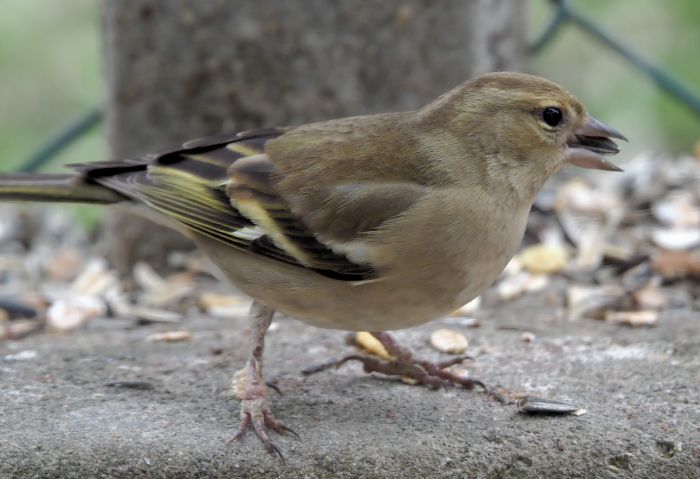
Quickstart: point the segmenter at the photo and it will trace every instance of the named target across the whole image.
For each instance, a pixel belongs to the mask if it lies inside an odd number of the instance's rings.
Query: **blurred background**
[[[68,2],[48,2],[36,0],[4,0],[0,28],[0,170],[11,171],[44,141],[103,100],[103,81],[99,13],[99,3],[92,0],[72,0]],[[651,81],[576,27],[568,25],[561,30],[548,45],[527,60],[526,69],[554,80],[572,91],[600,118],[624,132],[632,141],[624,147],[622,164],[640,152],[689,152],[700,137],[700,118],[678,101],[656,87]],[[700,3],[696,0],[613,2],[602,0],[577,0],[574,5],[626,45],[674,75],[700,96],[700,63],[697,59],[697,47],[700,43]],[[64,162],[99,160],[107,154],[102,127],[97,127],[57,157],[46,170],[57,170]],[[551,19],[554,9],[549,1],[531,0],[529,6],[528,37],[533,41]]]
[[[38,0],[4,0],[3,5],[4,13],[0,18],[0,105],[0,166],[4,172],[12,170],[49,137],[63,128],[66,124],[101,102],[103,95],[103,84],[100,54],[99,18],[99,3],[92,0],[73,0],[66,2],[46,2]],[[83,138],[51,164],[56,165],[78,159],[95,159],[103,157],[106,150],[100,128]]]
[[[470,359],[453,371],[484,379],[513,401],[529,396],[563,400],[592,411],[581,418],[521,418],[489,401],[451,393],[430,395],[438,420],[408,388],[356,401],[352,398],[391,391],[388,382],[375,389],[342,371],[302,379],[299,370],[343,353],[334,331],[309,328],[297,322],[275,322],[274,342],[267,355],[285,396],[282,410],[306,436],[293,446],[282,476],[326,477],[337,467],[358,467],[339,474],[350,477],[431,476],[546,477],[625,477],[697,477],[700,314],[700,116],[574,24],[565,24],[543,47],[528,55],[558,12],[551,0],[0,0],[0,172],[19,171],[45,142],[91,111],[104,106],[107,116],[40,170],[56,172],[66,163],[122,158],[207,134],[416,107],[476,73],[515,67],[550,78],[575,93],[596,117],[623,132],[631,140],[613,160],[625,173],[594,172],[565,167],[538,196],[521,249],[491,289],[435,324],[399,332],[399,340],[434,358],[447,350],[432,340],[437,325],[466,349]],[[259,477],[268,466],[257,456],[225,444],[235,420],[224,393],[231,387],[225,371],[244,360],[250,300],[216,279],[222,276],[180,235],[112,208],[0,205],[0,477],[39,476],[78,477],[163,474],[215,476]],[[695,94],[700,96],[700,0],[560,0]],[[366,451],[356,441],[328,441],[328,431],[338,437],[349,433],[371,446]],[[310,469],[297,469],[297,458],[309,458]],[[372,404],[379,420],[368,427]],[[86,226],[77,229],[75,211]],[[357,397],[346,392],[360,385]],[[426,255],[437,246],[427,241]]]

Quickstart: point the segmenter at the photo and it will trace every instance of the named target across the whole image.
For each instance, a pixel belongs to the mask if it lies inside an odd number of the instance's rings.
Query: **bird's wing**
[[[87,178],[143,203],[193,231],[247,252],[313,270],[325,276],[340,280],[361,281],[376,279],[377,273],[363,253],[363,245],[354,240],[380,223],[379,216],[387,219],[401,212],[409,202],[399,185],[338,184],[315,213],[305,210],[300,215],[293,212],[288,201],[281,196],[274,186],[275,166],[264,151],[267,142],[285,133],[284,129],[265,129],[186,142],[182,147],[136,160],[72,165]],[[379,196],[395,198],[381,215],[371,214]],[[344,242],[324,241],[323,236],[342,237]]]
[[[423,187],[406,183],[378,183],[343,181],[336,184],[328,184],[313,195],[304,195],[303,201],[295,201],[295,193],[288,191],[281,191],[278,186],[278,172],[274,162],[266,153],[241,159],[228,168],[229,180],[227,191],[233,205],[267,233],[274,244],[293,256],[299,262],[307,267],[341,269],[347,266],[336,262],[340,258],[353,264],[372,265],[374,243],[370,233],[392,218],[397,218],[425,194]],[[305,176],[308,182],[315,182],[313,174],[295,173]]]
[[[270,142],[265,149],[274,169],[268,182],[260,186],[274,189],[297,217],[323,241],[334,246],[335,250],[360,249],[382,240],[377,229],[400,217],[428,193],[434,179],[425,171],[430,169],[429,157],[423,155],[404,113],[346,118],[301,126]]]

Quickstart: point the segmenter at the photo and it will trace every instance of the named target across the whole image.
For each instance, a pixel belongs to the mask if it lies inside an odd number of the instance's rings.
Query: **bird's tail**
[[[106,204],[124,201],[125,197],[110,189],[90,181],[79,175],[40,174],[13,175],[0,175],[0,202],[12,201],[29,202],[53,202],[76,203]]]

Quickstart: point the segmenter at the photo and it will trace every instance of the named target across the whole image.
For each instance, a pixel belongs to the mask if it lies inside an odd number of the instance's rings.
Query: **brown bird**
[[[246,365],[234,377],[234,392],[241,402],[241,423],[237,439],[251,426],[269,452],[280,452],[268,437],[268,428],[281,433],[290,430],[275,418],[269,407],[263,371],[264,337],[276,310],[319,327],[373,332],[395,359],[390,361],[361,358],[366,370],[407,375],[431,387],[455,382],[469,388],[483,383],[454,376],[437,365],[417,360],[383,331],[405,328],[433,320],[469,302],[496,279],[521,242],[532,202],[545,181],[567,162],[586,168],[620,170],[600,156],[619,152],[611,138],[625,139],[619,132],[590,117],[577,99],[549,80],[518,73],[493,73],[469,80],[419,110],[340,119],[294,127],[257,130],[190,141],[178,149],[137,159],[72,165],[76,173],[65,175],[0,175],[0,200],[144,205],[192,238],[237,287],[253,298],[251,350]]]

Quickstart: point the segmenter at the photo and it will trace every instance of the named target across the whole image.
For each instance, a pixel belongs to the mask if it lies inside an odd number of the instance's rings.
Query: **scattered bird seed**
[[[182,321],[182,316],[181,314],[165,310],[145,307],[144,306],[132,305],[128,311],[129,315],[133,316],[144,322],[171,323],[176,323]]]
[[[44,326],[42,323],[35,320],[19,319],[4,323],[3,325],[0,319],[0,339],[19,340],[40,329]]]
[[[636,327],[644,327],[655,326],[658,321],[659,317],[658,311],[646,310],[648,311],[607,311],[605,315],[605,321]]]
[[[228,318],[247,314],[250,307],[250,301],[238,296],[230,294],[206,293],[202,293],[199,298],[198,302],[201,309],[208,315],[221,318]]]
[[[13,318],[33,318],[37,316],[37,310],[19,301],[8,298],[0,298],[0,311],[4,311],[8,314],[8,319]]]
[[[73,294],[88,296],[100,296],[106,293],[112,287],[117,286],[119,282],[116,272],[109,270],[105,259],[99,258],[95,258],[88,262],[83,272],[75,279],[71,286],[71,290]]]
[[[468,346],[468,340],[463,334],[451,329],[444,328],[433,331],[430,337],[430,342],[433,347],[439,351],[450,354],[461,354],[465,352]]]
[[[563,271],[567,264],[568,256],[566,250],[560,245],[537,244],[526,248],[520,253],[519,258],[524,269],[531,273],[538,274],[554,274]]]
[[[699,245],[700,245],[700,228],[675,228],[671,229],[660,229],[652,232],[652,241],[658,246],[667,250],[679,251],[680,250],[689,250]]]
[[[685,251],[668,251],[660,250],[651,263],[652,270],[659,274],[665,279],[670,280],[688,277],[700,278],[700,255]]]
[[[149,292],[152,291],[165,289],[168,285],[167,281],[160,276],[151,266],[143,262],[138,262],[133,269],[133,277],[135,282],[144,289]]]
[[[519,412],[528,413],[568,414],[579,415],[585,414],[586,411],[570,403],[560,401],[541,398],[531,396],[527,396],[520,400],[519,400],[517,405]]]
[[[381,342],[369,332],[357,332],[355,335],[355,343],[370,353],[383,359],[392,360],[395,358],[389,354]]]
[[[454,317],[463,317],[468,316],[472,314],[480,308],[481,304],[481,296],[478,296],[460,308],[451,313],[449,316]]]
[[[530,343],[534,342],[536,338],[535,334],[529,331],[525,331],[521,333],[521,340],[526,343]]]
[[[618,306],[624,294],[624,290],[618,286],[604,287],[593,287],[571,286],[567,291],[568,318],[573,319],[587,318],[598,319],[604,319],[605,312]]]
[[[661,279],[657,277],[633,293],[632,296],[637,306],[641,309],[646,309],[659,311],[663,310],[667,307],[669,302],[667,296],[659,287],[660,281],[657,280]]]
[[[37,358],[38,354],[36,350],[22,350],[20,352],[4,356],[4,359],[10,361],[18,361],[31,360]]]
[[[47,312],[47,323],[50,328],[61,331],[67,331],[79,328],[88,322],[97,317],[106,315],[107,309],[107,305],[101,298],[91,295],[73,295],[56,301],[50,306]]]
[[[192,339],[192,335],[190,331],[182,330],[177,331],[172,331],[157,333],[150,335],[146,338],[147,341],[156,342],[175,342],[188,341]]]

